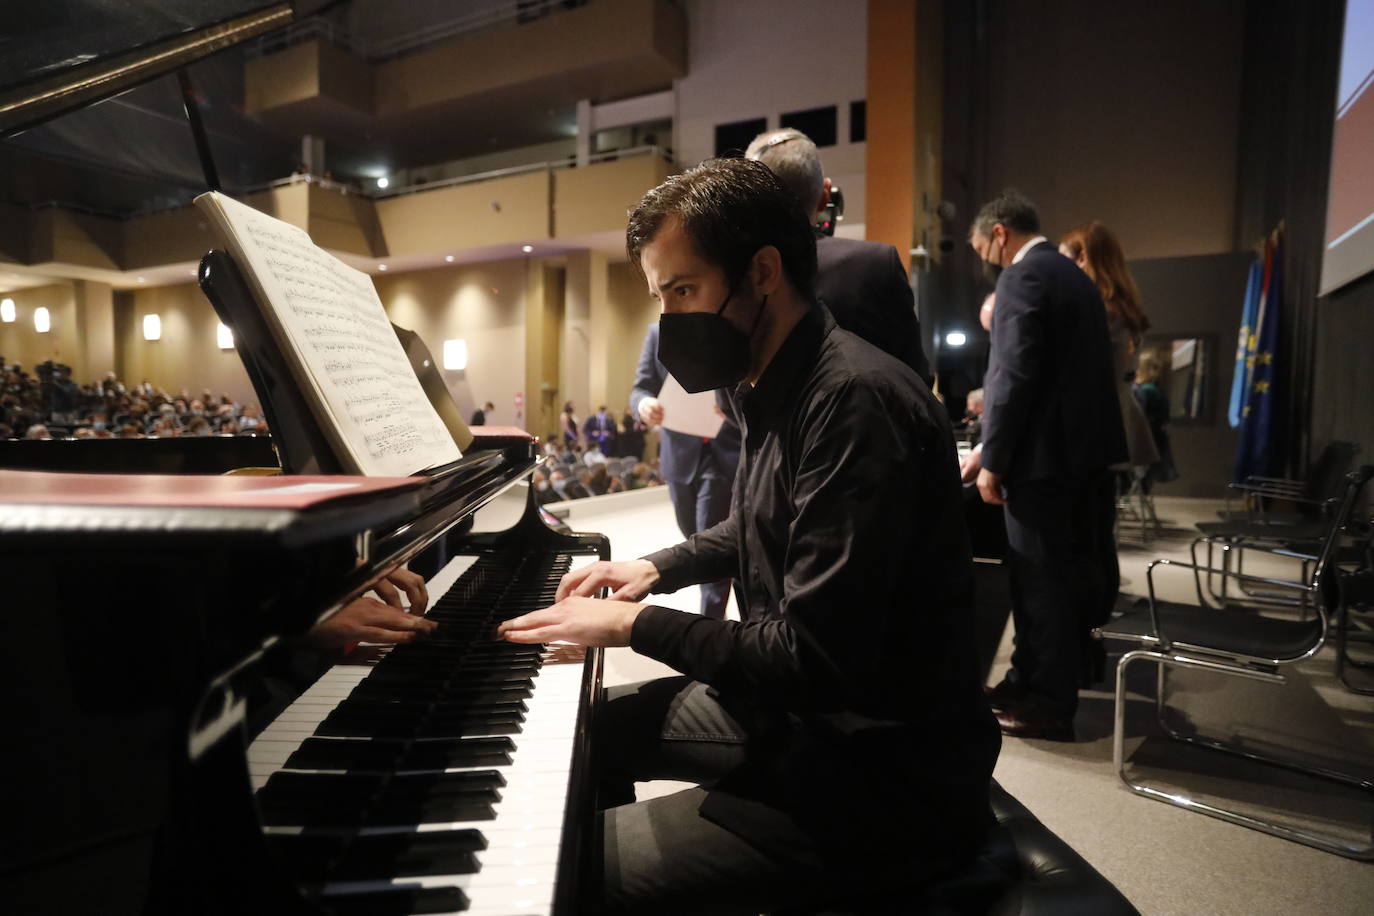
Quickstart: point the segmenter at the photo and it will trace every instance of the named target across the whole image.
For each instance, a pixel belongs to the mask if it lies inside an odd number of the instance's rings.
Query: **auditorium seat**
[[[996,821],[976,859],[961,869],[919,887],[900,887],[821,909],[793,909],[775,912],[772,916],[891,916],[898,913],[916,916],[1140,916],[1122,893],[994,780],[989,797]]]

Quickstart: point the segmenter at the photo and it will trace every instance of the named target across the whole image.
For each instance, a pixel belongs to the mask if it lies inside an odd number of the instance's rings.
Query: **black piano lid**
[[[122,0],[44,0],[8,3],[0,18],[0,137],[13,134],[80,107],[97,102],[231,46],[286,25],[298,18],[296,6],[312,13],[325,5],[317,0],[163,0],[157,3],[129,3]]]

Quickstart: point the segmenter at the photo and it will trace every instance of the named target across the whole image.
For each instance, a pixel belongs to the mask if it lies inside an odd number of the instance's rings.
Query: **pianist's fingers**
[[[398,568],[386,576],[390,583],[398,587],[405,592],[409,600],[409,613],[417,615],[423,614],[428,605],[428,595],[423,577],[406,569]]]
[[[568,597],[598,566],[606,565],[603,560],[598,562],[572,570],[564,575],[560,580],[556,595],[556,601],[561,601]]]
[[[372,589],[378,596],[381,600],[391,607],[404,610],[404,606],[401,601],[399,591],[391,582],[386,579],[380,579],[374,583]]]
[[[611,647],[628,645],[633,622],[644,606],[634,603],[577,597],[573,597],[549,607],[503,622],[497,629],[497,636],[511,642],[524,643],[540,643],[560,640],[586,646]]]
[[[412,615],[365,595],[351,602],[327,620],[316,626],[309,634],[309,639],[314,645],[324,648],[339,648],[358,641],[392,643],[409,641],[436,628],[436,622]]]

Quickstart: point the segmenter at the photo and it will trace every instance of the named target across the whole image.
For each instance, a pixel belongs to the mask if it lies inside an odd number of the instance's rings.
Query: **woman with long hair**
[[[1069,231],[1060,239],[1059,252],[1072,260],[1093,280],[1105,304],[1113,353],[1115,378],[1128,447],[1128,462],[1132,467],[1147,468],[1157,463],[1160,457],[1146,417],[1132,392],[1141,340],[1150,323],[1141,307],[1136,285],[1129,272],[1121,245],[1111,231],[1099,221],[1094,220]]]

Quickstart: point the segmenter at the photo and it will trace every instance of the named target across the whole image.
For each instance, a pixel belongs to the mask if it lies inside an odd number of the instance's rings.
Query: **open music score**
[[[197,197],[195,203],[218,227],[255,296],[274,337],[336,451],[351,473],[373,476],[403,476],[460,459],[460,451],[425,394],[390,323],[370,278],[314,245],[304,230],[266,215],[215,191]]]

